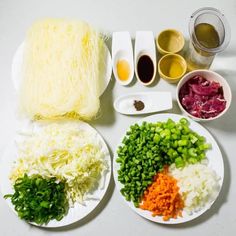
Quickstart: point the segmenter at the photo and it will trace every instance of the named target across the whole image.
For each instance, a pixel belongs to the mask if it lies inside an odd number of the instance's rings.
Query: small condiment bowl
[[[142,84],[146,86],[147,86],[153,83],[155,79],[156,75],[156,50],[153,32],[151,31],[138,31],[136,32],[135,43],[134,56],[135,74],[138,81]],[[142,76],[145,72],[145,69],[148,74],[151,73],[150,79],[147,80],[149,81],[145,81],[144,77],[149,77],[149,75],[147,76]],[[144,62],[142,66],[139,67],[141,60]],[[141,74],[139,69],[143,69],[143,72],[141,76]],[[141,59],[146,59],[146,63],[145,61]]]
[[[185,41],[184,37],[182,33],[174,29],[168,29],[163,31],[157,36],[156,41],[157,48],[160,53],[164,55],[164,54],[173,53],[178,53],[183,49],[185,42]]]
[[[133,78],[134,74],[134,68],[133,51],[130,33],[126,31],[123,31],[119,32],[113,32],[112,41],[112,61],[113,73],[115,78],[118,83],[125,86],[126,85],[130,84]],[[120,61],[125,61],[127,64],[129,68],[129,75],[126,80],[123,80],[119,77],[117,68],[119,60]]]
[[[160,75],[160,77],[166,80],[170,83],[177,83],[180,79],[186,72],[187,68],[187,64],[184,58],[181,56],[177,54],[167,54],[160,59],[158,63],[158,71]]]
[[[194,71],[187,73],[179,82],[176,89],[176,96],[177,102],[180,108],[183,113],[191,118],[196,121],[211,121],[219,118],[223,116],[228,110],[231,104],[232,96],[231,90],[229,85],[225,79],[220,75],[217,73],[210,70],[194,70]],[[206,118],[199,118],[194,116],[187,112],[180,102],[179,95],[180,90],[185,83],[190,79],[197,75],[200,76],[201,76],[210,81],[214,81],[219,83],[222,86],[223,90],[224,97],[226,101],[226,108],[220,113],[216,116],[211,118],[204,119]]]
[[[112,63],[113,65],[113,73],[117,82],[122,85],[125,86],[131,83],[132,80],[134,75],[134,67],[133,60],[129,53],[126,51],[121,50],[116,53]],[[129,67],[129,75],[127,79],[128,80],[121,80],[119,77],[117,67],[118,69],[118,62],[121,61],[126,61]]]

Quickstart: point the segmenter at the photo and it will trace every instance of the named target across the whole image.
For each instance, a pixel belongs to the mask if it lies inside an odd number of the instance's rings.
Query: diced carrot
[[[163,216],[163,220],[166,221],[172,218],[177,218],[178,216],[182,217],[182,210],[184,206],[184,202],[179,192],[179,188],[177,185],[177,180],[168,174],[168,167],[165,167],[163,171],[158,173],[155,177],[153,182],[144,193],[143,199],[140,205],[140,209],[147,210],[151,211],[153,216]]]

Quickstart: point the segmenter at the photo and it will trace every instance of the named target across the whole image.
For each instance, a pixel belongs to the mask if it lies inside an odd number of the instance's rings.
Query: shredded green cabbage
[[[13,181],[27,173],[28,175],[39,174],[44,177],[55,177],[60,181],[65,181],[67,194],[71,205],[76,202],[83,203],[87,196],[95,190],[99,185],[102,176],[107,166],[99,139],[97,138],[96,133],[85,129],[80,129],[74,124],[66,123],[68,124],[51,124],[43,128],[39,132],[35,131],[26,137],[22,141],[18,143],[19,150],[18,151],[19,156],[11,173],[10,179]]]

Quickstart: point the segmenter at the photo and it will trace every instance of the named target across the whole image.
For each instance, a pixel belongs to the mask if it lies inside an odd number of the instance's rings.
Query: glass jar
[[[218,10],[214,8],[207,7],[201,8],[193,13],[191,16],[189,24],[189,31],[190,37],[189,48],[186,55],[186,59],[188,66],[188,70],[191,71],[197,69],[208,69],[211,65],[215,57],[216,53],[223,51],[229,43],[230,39],[230,28],[228,23],[224,15]]]

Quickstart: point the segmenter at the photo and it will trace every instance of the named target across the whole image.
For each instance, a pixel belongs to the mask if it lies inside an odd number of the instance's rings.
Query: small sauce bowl
[[[135,45],[134,61],[135,69],[135,74],[138,81],[142,84],[146,86],[152,84],[155,79],[156,75],[156,50],[153,32],[151,31],[138,31],[136,32]]]
[[[187,64],[184,58],[181,56],[177,54],[167,54],[160,59],[158,65],[158,71],[160,75],[160,77],[166,80],[170,83],[177,83],[180,79],[186,72],[187,68]]]
[[[130,84],[133,78],[134,73],[134,69],[133,58],[125,51],[121,50],[116,53],[114,58],[113,59],[113,72],[116,79],[118,83],[125,86],[126,85]],[[122,75],[119,75],[119,67],[121,68],[120,70],[123,70],[123,74],[125,73],[126,75],[125,74],[126,79],[122,79]],[[124,65],[119,66],[119,64],[119,63]],[[123,66],[123,69],[122,68]]]
[[[172,29],[168,29],[163,31],[157,36],[156,41],[157,48],[160,53],[164,55],[164,54],[173,53],[178,53],[183,49],[185,42],[185,41],[184,37],[182,33],[176,30]]]
[[[112,42],[112,59],[113,73],[115,78],[118,83],[124,86],[130,84],[133,78],[134,74],[134,70],[133,51],[131,39],[129,32],[125,31],[121,32],[115,32],[113,33]]]

